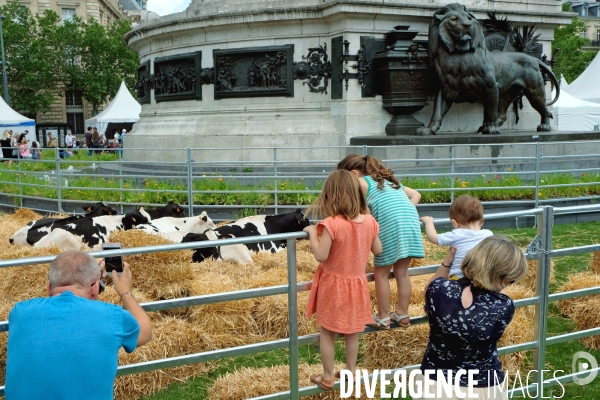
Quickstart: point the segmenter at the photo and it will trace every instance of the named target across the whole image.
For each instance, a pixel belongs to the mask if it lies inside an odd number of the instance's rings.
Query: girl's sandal
[[[375,315],[374,313],[373,318],[376,322],[377,323],[370,323],[366,325],[366,326],[379,330],[390,330],[390,325],[386,322],[390,321],[390,317],[383,318],[379,318],[376,313]]]
[[[310,382],[315,384],[325,391],[332,391],[335,385],[335,381],[333,379],[331,380],[327,380],[325,379],[323,374],[321,373],[319,374],[315,374],[310,376]]]
[[[396,322],[399,326],[405,328],[410,326],[410,319],[409,315],[400,315],[394,311],[390,313],[390,319],[392,322]],[[408,319],[408,323],[403,323],[400,321],[407,319]]]

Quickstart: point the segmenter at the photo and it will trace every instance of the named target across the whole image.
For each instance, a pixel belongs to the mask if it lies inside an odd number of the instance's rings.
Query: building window
[[[580,33],[580,37],[583,38],[587,38],[587,32],[584,31]]]
[[[585,17],[588,16],[588,8],[586,7],[582,7],[582,11],[581,16]]]
[[[598,29],[597,32],[597,36],[596,40],[599,42],[600,42],[600,29]]]
[[[75,16],[75,9],[63,8],[62,11],[62,19],[63,23],[67,21],[72,21],[74,16]]]
[[[65,94],[66,108],[67,118],[67,122],[73,126],[74,133],[84,133],[84,126],[83,103],[81,93],[73,91],[67,91]]]

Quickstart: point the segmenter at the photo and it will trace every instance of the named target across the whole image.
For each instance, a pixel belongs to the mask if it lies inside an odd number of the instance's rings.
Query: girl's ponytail
[[[365,156],[367,173],[377,182],[378,189],[383,189],[383,187],[385,180],[390,181],[392,188],[396,189],[400,189],[400,184],[398,180],[394,175],[391,169],[386,168],[378,159],[369,156]]]

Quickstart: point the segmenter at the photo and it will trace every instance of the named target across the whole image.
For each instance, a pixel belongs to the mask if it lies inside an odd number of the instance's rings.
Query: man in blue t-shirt
[[[10,312],[8,342],[5,391],[6,400],[67,399],[105,400],[113,398],[113,386],[118,364],[118,352],[122,346],[128,353],[151,340],[152,330],[150,319],[131,293],[131,271],[125,262],[122,275],[112,274],[114,287],[122,302],[123,307],[97,301],[104,272],[104,261],[98,262],[87,253],[72,249],[57,256],[50,266],[47,298],[37,298],[17,303]]]

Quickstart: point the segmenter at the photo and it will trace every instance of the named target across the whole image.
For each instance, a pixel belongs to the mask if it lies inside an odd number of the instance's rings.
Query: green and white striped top
[[[403,185],[398,189],[392,189],[390,181],[385,181],[383,189],[378,189],[376,181],[370,176],[363,176],[368,184],[367,203],[372,214],[380,226],[379,237],[383,246],[382,254],[374,257],[374,266],[388,266],[403,258],[410,257],[421,258],[425,256],[418,213],[415,207],[410,201],[403,189]]]

